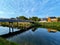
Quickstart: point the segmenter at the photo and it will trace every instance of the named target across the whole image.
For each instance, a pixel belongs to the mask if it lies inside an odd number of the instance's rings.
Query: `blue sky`
[[[22,16],[22,15],[28,17],[37,16],[38,17],[42,17],[55,16],[59,17],[60,15],[60,0],[0,0],[0,18],[9,18],[13,17]]]

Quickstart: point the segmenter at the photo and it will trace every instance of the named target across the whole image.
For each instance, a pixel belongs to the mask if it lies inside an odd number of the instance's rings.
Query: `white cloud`
[[[35,8],[32,8],[31,10],[32,14],[35,10]]]
[[[10,12],[0,11],[0,14],[15,14],[15,12]]]
[[[29,13],[29,9],[25,11],[25,13]]]

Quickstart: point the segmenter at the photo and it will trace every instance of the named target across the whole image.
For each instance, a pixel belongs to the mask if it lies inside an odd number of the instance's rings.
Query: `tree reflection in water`
[[[33,33],[36,29],[37,31],[37,27],[33,27],[35,28],[32,28]]]

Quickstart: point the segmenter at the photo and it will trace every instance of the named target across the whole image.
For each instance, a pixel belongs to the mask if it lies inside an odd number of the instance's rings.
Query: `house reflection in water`
[[[50,29],[49,27],[48,32],[51,32],[54,33],[58,31],[54,29]]]

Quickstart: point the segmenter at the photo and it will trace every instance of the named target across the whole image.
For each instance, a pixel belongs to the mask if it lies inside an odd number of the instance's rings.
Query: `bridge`
[[[9,32],[11,32],[11,28],[13,33],[13,22],[17,22],[17,28],[18,26],[18,22],[27,22],[34,23],[34,22],[30,20],[26,20],[14,19],[6,19],[0,18],[0,22],[9,22]]]
[[[34,22],[30,20],[26,20],[14,19],[2,19],[1,17],[0,22]]]
[[[14,32],[1,35],[0,36],[0,37],[5,38],[9,38],[22,33],[27,31],[28,30],[33,28],[31,27],[30,27],[26,29],[22,29],[18,31]]]

